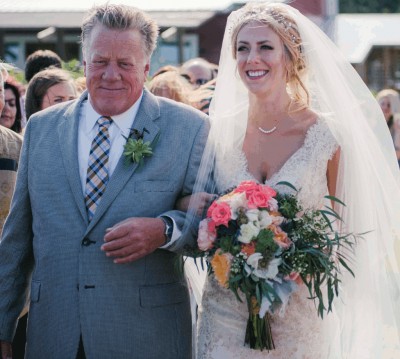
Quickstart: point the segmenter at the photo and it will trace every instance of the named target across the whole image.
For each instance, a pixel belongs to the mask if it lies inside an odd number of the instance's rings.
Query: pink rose
[[[247,198],[255,191],[259,191],[259,189],[260,185],[257,183],[253,181],[247,180],[249,181],[242,181],[237,187],[234,191],[236,193],[240,193],[245,192]]]
[[[207,219],[200,221],[199,228],[198,237],[197,241],[199,249],[203,251],[206,251],[212,248],[214,244],[215,238],[216,240],[216,235],[215,231],[209,231],[210,225],[209,227],[209,223],[213,221]],[[215,225],[214,228],[215,230]]]
[[[255,208],[267,208],[269,205],[269,197],[267,194],[262,191],[255,191],[249,195],[248,198],[248,206],[250,209]]]
[[[211,218],[212,213],[214,209],[215,209],[217,205],[217,201],[214,201],[210,206],[207,211],[207,217]]]
[[[208,231],[216,236],[216,225],[214,221],[210,219],[209,218],[207,223],[208,227]]]
[[[226,203],[222,203],[214,202],[209,208],[207,214],[207,216],[213,220],[216,226],[223,225],[227,226],[228,227],[229,220],[231,219],[231,211],[230,206]]]
[[[276,191],[270,187],[266,185],[262,185],[261,184],[260,189],[268,198],[268,202],[274,197],[277,195]]]

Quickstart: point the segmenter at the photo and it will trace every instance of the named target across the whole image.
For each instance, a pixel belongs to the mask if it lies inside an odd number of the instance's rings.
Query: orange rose
[[[232,255],[229,253],[223,253],[219,248],[215,253],[211,261],[211,263],[214,273],[215,276],[221,286],[227,288],[229,287],[228,281],[229,277]]]
[[[244,253],[248,256],[249,256],[255,253],[255,242],[251,241],[253,242],[251,242],[247,244],[242,245],[241,250],[242,253]]]
[[[271,211],[269,212],[271,216],[280,217],[283,215],[278,211]]]

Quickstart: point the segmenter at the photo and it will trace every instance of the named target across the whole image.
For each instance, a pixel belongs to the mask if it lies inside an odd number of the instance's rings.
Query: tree
[[[400,12],[400,0],[339,0],[339,12],[342,13],[393,13]]]

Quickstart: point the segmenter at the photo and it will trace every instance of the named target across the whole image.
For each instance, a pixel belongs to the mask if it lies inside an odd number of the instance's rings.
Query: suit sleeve
[[[163,248],[167,249],[171,251],[184,254],[193,250],[196,246],[196,235],[198,227],[198,220],[195,218],[190,218],[190,215],[184,212],[176,210],[172,210],[162,214],[173,218],[181,233],[179,238]],[[190,195],[193,191],[201,161],[204,149],[206,144],[209,131],[209,121],[207,119],[202,121],[201,125],[195,135],[189,158],[186,174],[182,191],[182,196]]]
[[[22,310],[26,302],[28,294],[28,288],[33,267],[33,258],[32,241],[33,237],[32,228],[32,216],[28,182],[29,154],[30,140],[32,123],[28,123],[22,147],[14,194],[11,205],[10,213],[5,223],[0,244],[0,339],[11,342],[14,335],[18,317]]]

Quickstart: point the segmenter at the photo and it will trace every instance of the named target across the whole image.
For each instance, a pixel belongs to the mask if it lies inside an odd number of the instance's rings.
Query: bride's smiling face
[[[242,27],[238,34],[236,44],[236,58],[238,71],[241,79],[249,91],[257,95],[266,94],[271,91],[278,91],[286,88],[286,74],[284,46],[279,36],[267,25],[256,22],[252,22]]]

